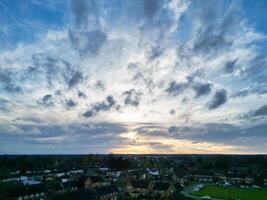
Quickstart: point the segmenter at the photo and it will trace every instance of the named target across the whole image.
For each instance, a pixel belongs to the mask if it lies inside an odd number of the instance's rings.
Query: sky
[[[0,0],[0,154],[59,154],[122,153],[141,154],[145,153],[174,154],[267,154],[267,40],[267,0],[224,1],[204,0],[48,0]]]

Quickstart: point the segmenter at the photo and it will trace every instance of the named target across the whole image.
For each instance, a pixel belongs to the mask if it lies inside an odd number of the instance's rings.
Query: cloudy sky
[[[174,0],[45,0],[0,0],[0,154],[103,153],[235,153],[267,153],[267,2],[263,0],[254,1]]]

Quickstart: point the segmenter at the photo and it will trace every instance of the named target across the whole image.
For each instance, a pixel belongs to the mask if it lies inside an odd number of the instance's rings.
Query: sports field
[[[216,186],[208,185],[209,186],[205,186],[201,191],[197,192],[193,192],[192,194],[196,196],[209,196],[214,198],[232,200],[237,200],[235,199],[242,200],[267,200],[267,189],[246,188],[228,187]]]

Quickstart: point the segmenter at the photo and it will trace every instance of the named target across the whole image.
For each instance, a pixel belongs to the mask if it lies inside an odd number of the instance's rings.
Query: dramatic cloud
[[[71,108],[75,107],[76,105],[76,103],[71,99],[70,99],[66,101],[66,105],[68,109]]]
[[[208,108],[211,109],[215,109],[222,105],[222,104],[226,103],[227,99],[227,91],[225,89],[221,89],[216,91],[214,96],[212,100],[208,105]]]
[[[267,105],[265,105],[261,107],[254,112],[254,115],[257,116],[266,116],[267,114]]]
[[[6,143],[2,145],[1,150],[6,150],[15,151],[15,149],[10,149],[9,145],[13,145],[13,140],[18,140],[16,148],[17,148],[21,151],[18,153],[33,153],[30,149],[25,149],[24,146],[30,145],[37,149],[34,153],[42,153],[44,150],[47,153],[62,153],[62,144],[65,148],[64,153],[78,153],[82,151],[74,149],[79,146],[84,148],[83,152],[88,154],[88,147],[90,151],[95,153],[100,152],[105,152],[114,145],[118,145],[123,144],[123,140],[120,136],[120,134],[126,132],[127,128],[122,124],[99,122],[101,123],[92,123],[88,124],[84,123],[71,124],[67,125],[62,124],[58,125],[25,125],[13,124],[12,127],[7,125],[3,126],[0,132],[0,140],[6,140]],[[14,133],[14,128],[16,128],[17,132],[18,133]]]
[[[48,94],[48,95],[43,96],[43,98],[37,101],[37,103],[46,107],[53,106],[54,105],[53,100],[53,99],[52,95]]]
[[[141,93],[136,91],[133,89],[126,91],[122,94],[125,96],[124,103],[126,105],[138,106],[139,105]]]
[[[236,65],[237,59],[231,61],[229,61],[225,64],[224,69],[225,72],[228,73],[232,73],[234,70]]]
[[[257,120],[262,119],[264,120],[267,116],[267,105],[264,105],[254,110],[252,110],[246,113],[242,114],[241,114],[240,118],[242,119],[251,120],[255,120],[255,119]]]
[[[114,107],[115,106],[115,102],[112,96],[110,95],[106,97],[106,101],[98,102],[96,104],[92,105],[90,109],[83,114],[84,117],[88,118],[92,117],[96,115],[100,112],[103,111],[107,111]]]
[[[176,110],[172,109],[168,112],[172,115],[175,115],[175,111]]]
[[[100,48],[104,43],[107,39],[106,33],[100,30],[91,30],[93,31],[85,32],[77,32],[71,31],[69,32],[69,36],[74,48],[79,50],[81,54],[81,55],[85,55],[88,51],[89,52],[94,55],[97,54]]]
[[[198,83],[194,85],[193,88],[196,93],[196,98],[206,95],[208,95],[211,91],[211,84],[207,83]]]
[[[181,93],[188,87],[188,83],[187,82],[183,83],[176,83],[176,81],[171,81],[173,82],[170,82],[167,89],[166,88],[166,92],[167,92],[172,95],[177,95]]]
[[[79,72],[75,72],[71,78],[68,82],[69,89],[70,88],[71,88],[78,84],[82,81],[83,77],[81,72],[77,71]]]
[[[159,47],[161,46],[156,46],[158,47],[152,47],[150,51],[148,53],[148,58],[151,60],[153,60],[159,57],[163,54],[163,50]]]
[[[207,123],[209,124],[204,124],[200,126],[195,125],[193,126],[170,126],[169,128],[162,126],[155,125],[155,127],[148,126],[144,126],[138,129],[138,134],[149,137],[156,138],[166,138],[181,139],[188,140],[196,142],[212,142],[227,145],[231,145],[240,142],[239,146],[244,145],[245,142],[247,146],[251,141],[255,142],[255,139],[262,140],[260,139],[264,140],[258,144],[262,145],[266,140],[266,135],[265,130],[267,126],[266,124],[253,126],[245,129],[241,127],[230,124],[220,123]]]
[[[87,1],[83,0],[72,0],[71,2],[71,6],[74,19],[75,23],[76,26],[79,27],[84,23],[86,23],[86,21],[88,14],[88,8]]]
[[[12,74],[12,72],[4,70],[0,68],[0,84],[1,82],[0,88],[2,85],[2,89],[6,90],[8,92],[21,92],[21,88],[20,87],[15,85],[13,82],[11,76],[10,78],[10,74]]]
[[[69,152],[82,153],[98,152],[141,153],[199,153],[208,150],[215,153],[265,153],[267,136],[263,133],[266,126],[267,73],[266,32],[260,21],[255,22],[255,12],[248,8],[247,1],[204,0],[161,0],[131,0],[123,2],[119,0],[109,1],[85,0],[53,1],[46,2],[30,0],[26,2],[14,1],[0,3],[0,16],[1,20],[0,35],[0,153],[38,152],[43,153],[50,152],[65,153],[65,144]],[[263,2],[260,7],[267,7]]]

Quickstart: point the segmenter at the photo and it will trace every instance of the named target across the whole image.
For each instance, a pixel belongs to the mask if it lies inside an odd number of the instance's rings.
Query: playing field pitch
[[[232,200],[237,200],[235,199],[244,200],[267,200],[267,189],[246,188],[228,187],[219,186],[207,185],[201,190],[197,192],[192,192],[193,195],[198,196],[209,196],[214,198]]]

